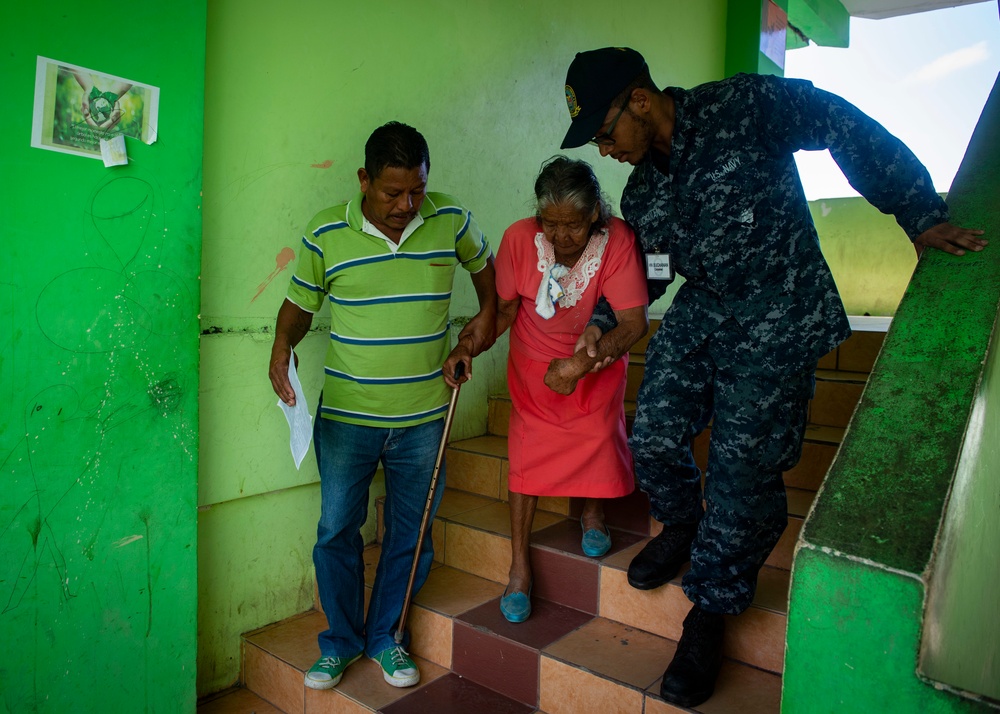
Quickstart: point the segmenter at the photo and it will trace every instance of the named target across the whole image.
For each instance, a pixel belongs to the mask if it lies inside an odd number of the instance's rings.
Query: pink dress
[[[592,236],[584,253],[568,276],[559,280],[568,296],[559,300],[550,320],[536,313],[536,298],[543,275],[540,266],[551,266],[552,252],[535,217],[518,221],[506,230],[499,248],[496,263],[498,295],[505,300],[521,299],[511,330],[508,366],[508,385],[513,405],[509,429],[509,488],[512,492],[538,496],[621,497],[634,490],[632,460],[627,444],[623,403],[628,359],[627,354],[599,373],[585,375],[571,395],[563,396],[548,389],[543,380],[550,360],[572,356],[574,344],[587,324],[601,295],[606,298],[614,310],[622,310],[647,305],[646,282],[632,230],[621,220],[613,217],[604,233]]]

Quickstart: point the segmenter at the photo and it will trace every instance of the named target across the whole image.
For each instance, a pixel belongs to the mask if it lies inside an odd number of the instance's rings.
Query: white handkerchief
[[[293,351],[289,361],[288,376],[295,395],[295,406],[289,406],[279,399],[278,406],[282,408],[290,429],[290,446],[296,468],[300,468],[301,462],[308,450],[312,435],[312,419],[295,366],[295,357]]]

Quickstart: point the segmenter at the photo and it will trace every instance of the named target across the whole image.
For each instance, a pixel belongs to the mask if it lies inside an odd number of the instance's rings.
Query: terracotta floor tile
[[[590,671],[617,682],[644,690],[659,680],[674,654],[676,646],[675,642],[604,618],[596,618],[543,650],[543,655]]]
[[[252,644],[244,643],[244,666],[243,677],[247,688],[274,704],[286,714],[304,714],[304,695],[303,672],[289,664],[269,654]]]
[[[510,534],[510,526],[509,507],[507,503],[500,501],[492,501],[491,503],[475,510],[459,514],[447,520],[470,526],[490,533],[501,534],[509,538]]]
[[[537,597],[532,596],[532,614],[527,621],[516,624],[508,622],[501,613],[499,607],[499,597],[461,615],[456,618],[456,629],[460,622],[479,631],[491,633],[534,649],[539,649],[545,647],[573,631],[592,619],[592,615]]]
[[[381,667],[370,659],[363,658],[347,669],[341,682],[333,691],[307,690],[307,714],[338,714],[343,710],[344,701],[339,697],[345,697],[353,703],[362,705],[369,710],[378,710],[414,692],[416,688],[398,688],[390,685],[384,681]],[[417,687],[424,687],[448,672],[444,668],[420,657],[414,655],[413,659],[420,670],[421,680]],[[339,696],[326,696],[335,693]]]
[[[509,422],[512,405],[509,398],[490,397],[488,401],[488,413],[487,420],[488,430],[491,435],[506,436],[509,430]]]
[[[724,660],[713,696],[692,710],[706,714],[730,714],[735,711],[744,714],[772,714],[780,710],[781,685],[780,676],[738,663],[731,660]],[[667,703],[659,697],[659,680],[647,690],[646,714],[671,714],[691,711]]]
[[[509,539],[511,533],[509,504],[505,502],[495,501],[490,504],[474,510],[456,515],[448,519],[456,523],[460,523],[493,533],[502,534]],[[564,520],[562,515],[542,510],[536,510],[532,525],[533,533],[549,527]]]
[[[381,710],[385,714],[528,714],[535,710],[531,706],[515,701],[471,681],[453,674],[448,674]]]
[[[789,574],[788,569],[767,563],[761,570],[758,579],[758,586],[754,604],[780,613],[787,612],[787,605]],[[602,575],[605,570],[626,571],[630,562],[649,540],[645,539],[601,561]],[[671,583],[679,585],[689,566],[684,565]],[[801,525],[801,521],[796,519],[798,523],[789,527],[794,533]],[[791,553],[780,556],[788,559],[790,564]],[[627,586],[627,580],[624,571],[621,576]]]
[[[650,538],[644,538],[623,548],[619,551],[604,557],[601,561],[602,568],[612,568],[627,571],[629,565],[631,561],[642,549]]]
[[[788,514],[804,518],[807,515],[814,499],[816,495],[815,491],[793,488],[786,488],[786,492],[788,501]]]
[[[535,706],[538,698],[539,654],[537,649],[507,638],[497,636],[488,629],[456,620],[454,630],[453,672],[524,704]]]
[[[285,714],[277,708],[247,689],[240,688],[228,691],[198,705],[196,714],[247,714],[251,711],[255,714]]]
[[[644,710],[645,714],[687,714],[692,710],[684,708],[680,708],[667,703],[658,697],[658,692],[659,684],[656,684],[652,691],[647,692]],[[739,712],[741,710],[737,709],[733,711]]]
[[[578,520],[564,519],[532,535],[532,544],[552,548],[582,557],[584,557],[581,546],[582,530]],[[644,539],[642,535],[632,532],[611,528],[612,545],[607,555],[595,560],[602,560],[615,554]]]
[[[306,705],[306,714],[369,714],[374,710],[340,693],[337,688],[329,690],[320,690],[306,689],[305,697]]]
[[[410,607],[408,615],[407,628],[411,634],[410,649],[414,655],[418,655],[447,669],[451,669],[452,659],[452,636],[453,628],[451,618],[419,606]]]
[[[674,582],[653,590],[645,591],[636,590],[629,585],[624,571],[606,567],[601,570],[599,615],[657,635],[675,640],[679,638],[683,620],[692,605],[679,587]]]
[[[316,635],[327,628],[326,618],[321,612],[311,611],[280,622],[276,626],[244,636],[244,641],[276,657],[303,672],[312,666],[320,654]]]
[[[837,445],[820,443],[806,442],[803,446],[802,455],[796,466],[783,474],[784,483],[788,486],[816,491],[825,477],[836,453]]]
[[[787,621],[785,615],[752,607],[738,616],[727,617],[724,650],[725,655],[740,662],[744,662],[765,670],[780,673],[783,667],[785,633]]]
[[[624,530],[644,536],[648,534],[649,526],[649,503],[648,496],[636,487],[632,494],[619,498],[604,500],[605,518],[608,526],[614,529]]]
[[[437,512],[437,517],[446,519],[456,515],[477,509],[495,502],[494,500],[487,497],[450,488],[446,488]]]
[[[507,437],[499,436],[486,435],[449,443],[449,449],[486,454],[499,458],[507,459],[508,454]]]
[[[715,692],[709,700],[697,707],[697,711],[707,714],[728,714],[737,710],[742,714],[772,714],[780,710],[781,687],[781,676],[730,661],[725,661],[717,681]]]
[[[507,582],[510,567],[511,557],[509,540],[496,535],[460,524],[448,523],[446,530],[446,541],[445,564],[450,566],[496,582]]]
[[[810,419],[811,423],[833,426],[846,427],[860,399],[865,385],[861,383],[851,382],[817,380],[816,389],[816,395],[811,405]]]
[[[530,550],[533,579],[533,595],[559,603],[566,606],[592,614],[597,614],[599,587],[599,564],[597,560],[569,554],[565,552],[538,546]]]
[[[885,332],[871,332],[858,330],[854,332],[845,342],[840,345],[838,352],[838,369],[847,371],[870,372],[885,339]]]
[[[503,585],[445,565],[432,571],[422,589],[414,598],[414,602],[428,609],[450,616],[457,615],[482,604],[501,595],[503,591]]]
[[[603,714],[641,714],[643,707],[643,691],[624,686],[544,656],[541,662],[541,681],[539,706],[551,714],[580,714],[584,712],[599,712]]]
[[[434,549],[434,562],[440,564],[445,563],[447,542],[446,537],[446,522],[440,519],[435,519],[432,524],[431,529],[431,533]]]
[[[496,499],[500,497],[500,476],[501,462],[499,458],[488,455],[449,448],[446,455],[447,483],[452,488]]]
[[[375,577],[378,562],[381,553],[381,549],[379,545],[368,545],[364,551],[365,577],[365,582],[369,587],[373,585]]]
[[[806,442],[831,445],[835,447],[842,443],[845,430],[840,427],[836,427],[811,424],[807,424],[805,432],[805,438]]]
[[[788,518],[788,524],[779,541],[765,563],[769,566],[790,570],[794,555],[794,551],[803,523],[803,518],[792,516]]]

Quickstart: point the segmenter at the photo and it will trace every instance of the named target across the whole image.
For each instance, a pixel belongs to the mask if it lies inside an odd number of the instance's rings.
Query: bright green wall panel
[[[902,298],[917,261],[914,247],[892,216],[883,214],[862,198],[839,198],[810,201],[810,210],[819,235],[822,251],[830,267],[848,315],[893,316]]]
[[[0,213],[4,251],[0,290],[0,643],[0,712],[171,712],[193,709],[195,698],[196,588],[196,491],[198,439],[198,321],[201,220],[200,208],[205,22],[205,2],[131,6],[112,27],[91,6],[61,2],[7,5],[0,24],[6,108],[0,115]],[[159,140],[150,146],[128,138],[129,166],[106,169],[100,160],[30,148],[36,57],[40,55],[160,87]]]
[[[800,548],[796,554],[791,587],[781,711],[785,714],[869,714],[873,712],[916,712],[936,714],[980,711],[974,705],[917,678],[916,657],[923,604],[923,585],[918,579],[817,549]]]

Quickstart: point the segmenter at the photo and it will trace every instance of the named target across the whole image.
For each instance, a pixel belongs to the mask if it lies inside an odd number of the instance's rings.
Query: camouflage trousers
[[[799,375],[778,374],[746,349],[747,338],[734,320],[727,321],[697,349],[677,360],[660,357],[657,347],[671,337],[661,329],[650,340],[630,445],[640,488],[649,495],[652,516],[664,524],[699,523],[691,554],[691,567],[682,580],[684,592],[692,602],[711,612],[737,614],[748,608],[754,597],[758,572],[787,525],[787,507],[782,473],[796,464],[801,454],[808,404],[815,387],[815,366]],[[704,486],[690,448],[693,440],[711,421],[712,427]]]

